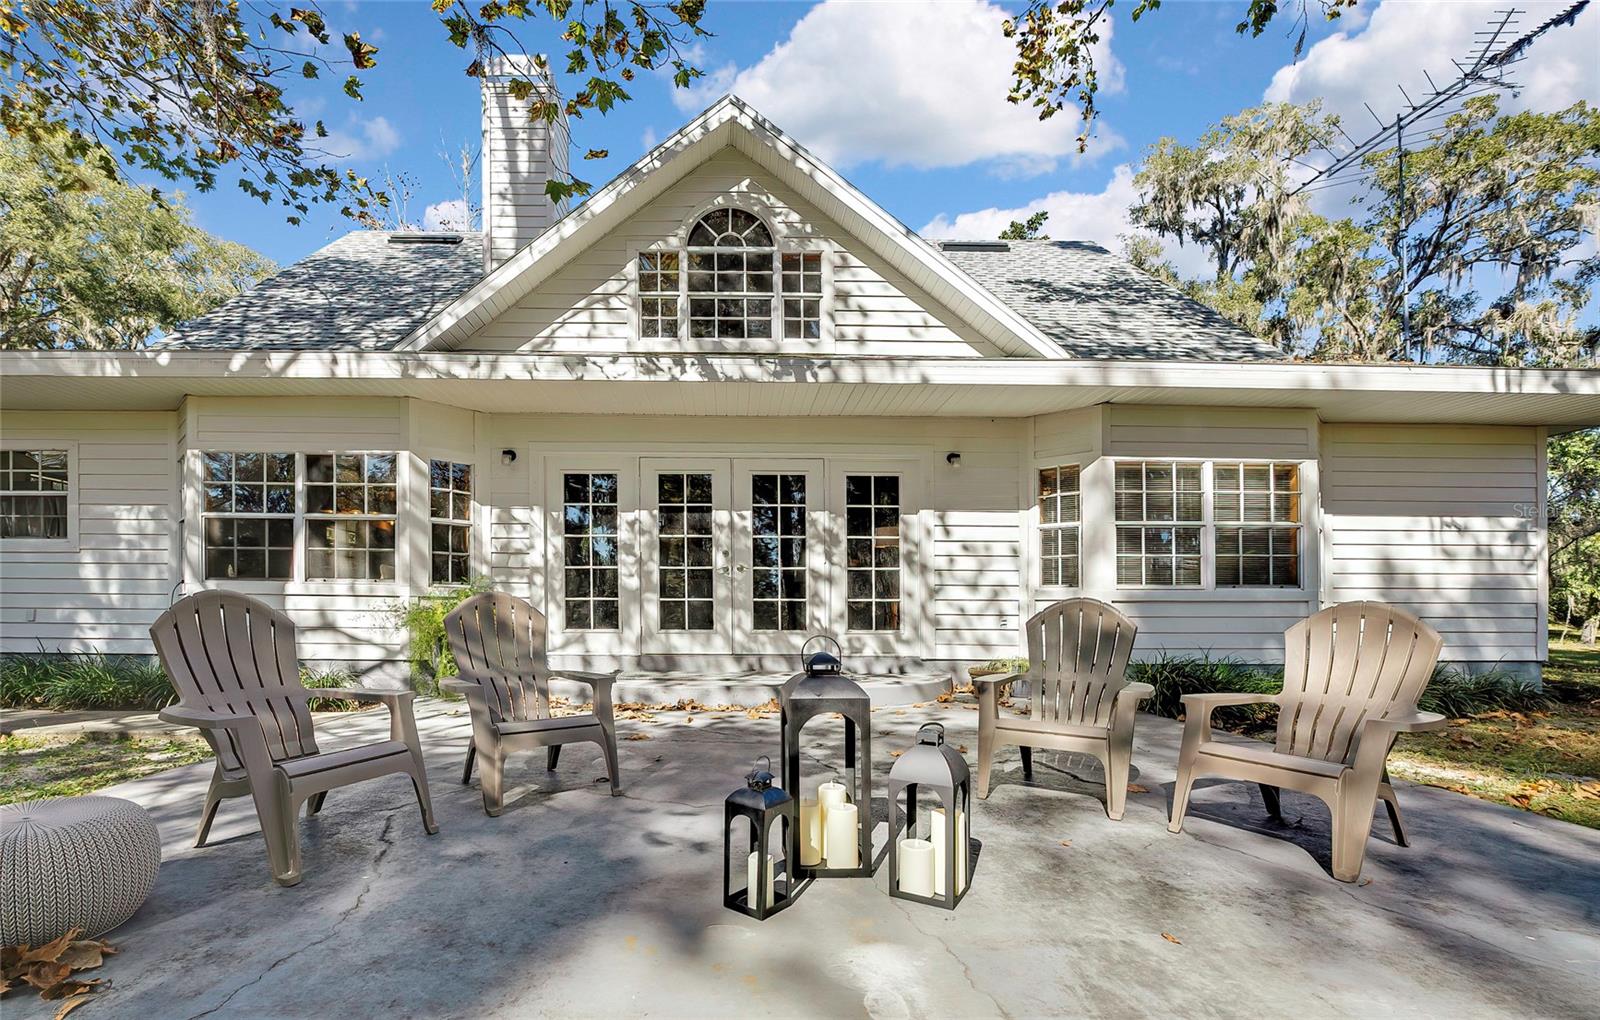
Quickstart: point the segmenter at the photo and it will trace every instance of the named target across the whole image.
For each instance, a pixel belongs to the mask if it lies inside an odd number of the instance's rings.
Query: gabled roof
[[[482,248],[479,234],[461,234],[457,243],[390,243],[391,232],[354,230],[259,284],[252,290],[187,323],[156,346],[175,348],[277,350],[343,349],[388,351],[482,277]],[[403,235],[410,242],[416,235]]]
[[[947,244],[944,250],[950,260],[1020,313],[1074,358],[1230,361],[1284,359],[1285,354],[1222,316],[1093,243],[1074,241],[1012,241],[1001,244]]]
[[[684,126],[438,314],[399,347],[410,350],[455,350],[474,332],[495,319],[571,259],[720,150],[732,146],[768,170],[1008,355],[1061,359],[1063,352],[1031,323],[959,269],[942,254],[738,98],[728,94]]]

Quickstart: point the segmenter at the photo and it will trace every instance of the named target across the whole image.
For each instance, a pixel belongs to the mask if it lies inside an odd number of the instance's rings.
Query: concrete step
[[[780,687],[794,674],[759,672],[720,674],[688,671],[630,672],[621,673],[614,689],[614,701],[654,704],[672,704],[682,700],[691,700],[707,705],[758,706],[778,697]],[[900,706],[930,701],[951,688],[950,674],[941,672],[917,672],[894,674],[868,674],[850,676],[868,693],[874,707]],[[552,685],[552,694],[572,698],[588,696],[588,689],[582,685],[557,679]]]

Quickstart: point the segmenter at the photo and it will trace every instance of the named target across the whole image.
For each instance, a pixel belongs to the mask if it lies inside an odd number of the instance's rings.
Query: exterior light
[[[970,849],[970,770],[963,756],[946,743],[943,725],[929,722],[918,730],[916,745],[900,756],[891,769],[888,782],[890,810],[889,845],[889,892],[892,896],[953,910],[967,892],[971,876]],[[930,794],[925,826],[918,812],[919,794]],[[926,838],[918,838],[918,831],[926,831]]]
[[[844,675],[838,655],[806,652],[815,642],[826,641],[842,652],[836,640],[815,636],[807,641],[800,654],[806,670],[791,677],[779,692],[785,788],[800,796],[799,823],[794,827],[787,847],[793,874],[799,878],[870,877],[872,873],[872,791],[870,699],[862,688]],[[836,713],[843,717],[843,783],[836,779],[819,785],[809,794],[801,774],[801,730],[811,719]]]
[[[960,470],[962,456],[960,452],[953,451],[947,453],[945,458],[948,465],[955,470]]]
[[[793,899],[794,879],[788,863],[794,859],[789,850],[795,825],[795,802],[787,791],[773,786],[774,774],[759,765],[746,775],[746,785],[725,798],[724,906],[761,921],[787,906]],[[735,838],[735,826],[742,824],[749,835],[747,855],[741,855],[742,845]],[[743,889],[732,888],[733,875],[744,874]]]
[[[506,466],[509,466],[515,462],[518,456],[516,450],[511,448],[507,448],[501,451],[501,463]]]

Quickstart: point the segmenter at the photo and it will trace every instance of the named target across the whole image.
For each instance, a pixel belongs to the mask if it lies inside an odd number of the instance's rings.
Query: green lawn
[[[1546,690],[1556,701],[1549,711],[1530,713],[1491,712],[1453,721],[1446,731],[1402,738],[1390,759],[1390,772],[1398,778],[1449,789],[1600,829],[1600,649],[1578,645],[1574,634],[1552,624],[1549,662],[1544,671]]]
[[[0,737],[0,804],[46,797],[75,796],[212,757],[209,747],[202,739],[109,739],[102,737],[46,738],[13,735]]]

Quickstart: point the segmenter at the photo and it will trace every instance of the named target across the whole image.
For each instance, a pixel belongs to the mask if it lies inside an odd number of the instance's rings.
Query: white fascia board
[[[921,266],[951,290],[949,295],[934,295],[953,305],[951,295],[963,299],[981,314],[973,325],[1000,348],[1042,359],[1065,360],[1064,350],[929,244],[737,97],[727,94],[594,194],[590,199],[417,329],[396,348],[405,351],[449,350],[537,286],[603,233],[730,143],[732,131],[753,142],[739,150],[774,170],[781,162],[797,167],[818,185],[820,197],[848,215],[835,215],[836,220],[865,224],[860,238],[893,262]]]
[[[0,376],[16,382],[26,378],[126,379],[249,378],[382,380],[587,381],[790,383],[798,381],[892,385],[986,385],[1190,389],[1335,390],[1353,392],[1600,395],[1600,370],[1444,366],[1079,360],[1042,363],[1017,359],[783,356],[696,353],[680,355],[581,352],[499,353],[396,351],[369,352],[152,350],[127,352],[0,351]]]

